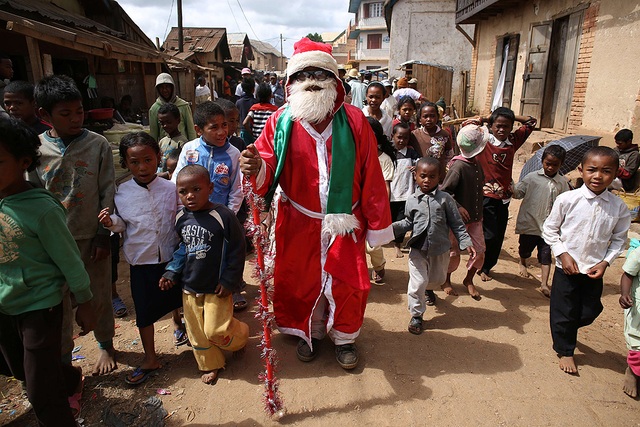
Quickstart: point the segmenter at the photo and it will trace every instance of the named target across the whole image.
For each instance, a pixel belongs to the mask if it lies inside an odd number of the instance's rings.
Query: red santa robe
[[[372,247],[386,243],[393,239],[388,196],[378,158],[376,139],[370,126],[360,109],[344,103],[343,85],[337,84],[338,95],[334,111],[341,107],[345,108],[348,121],[354,137],[356,156],[352,195],[353,213],[359,222],[359,227],[350,234],[329,237],[322,233],[323,214],[326,210],[327,192],[331,168],[332,122],[320,136],[308,123],[294,122],[284,165],[279,181],[283,193],[279,202],[275,233],[276,246],[273,305],[276,323],[281,332],[304,338],[311,345],[311,320],[314,309],[324,294],[328,302],[327,332],[334,330],[343,338],[355,340],[362,326],[370,284],[365,255],[365,237]],[[277,120],[283,111],[282,107],[269,118],[263,131],[255,144],[264,162],[257,181],[259,194],[265,195],[273,182],[277,162],[273,142]]]

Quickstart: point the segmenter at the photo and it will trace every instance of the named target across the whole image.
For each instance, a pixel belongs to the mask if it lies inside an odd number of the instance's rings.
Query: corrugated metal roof
[[[227,38],[229,46],[234,45],[241,45],[245,43],[245,39],[247,39],[247,34],[245,33],[227,33]]]
[[[178,27],[172,27],[163,45],[165,52],[173,56],[181,55],[182,60],[192,56],[187,53],[197,53],[201,52],[206,53],[214,52],[219,45],[223,60],[231,58],[227,41],[226,28],[183,27],[183,34],[184,52],[178,55]]]
[[[244,45],[240,44],[241,45],[233,45],[229,46],[230,54],[231,58],[231,62],[237,63],[241,63],[244,49]]]
[[[251,39],[250,41],[252,45],[255,49],[263,54],[272,54],[278,57],[282,56],[281,55],[279,51],[272,45],[268,43],[257,40],[255,40]]]
[[[26,17],[30,17],[34,19],[43,18],[73,27],[77,27],[114,35],[118,37],[124,38],[125,34],[105,26],[81,15],[70,12],[52,3],[44,1],[22,0],[0,0],[0,8],[9,11],[21,11],[20,15]]]

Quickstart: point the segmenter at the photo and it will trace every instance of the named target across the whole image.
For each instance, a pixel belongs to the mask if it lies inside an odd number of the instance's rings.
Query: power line
[[[227,3],[231,12],[235,22],[239,32],[240,31],[241,31],[239,24],[232,9],[231,4],[229,0],[227,0]]]
[[[241,5],[239,0],[236,0],[245,19],[250,28],[254,35],[256,39],[256,40],[261,41],[252,27],[251,24],[247,18]]]
[[[172,0],[172,5],[171,3],[170,11],[166,26],[165,31],[163,37],[163,44],[166,39],[167,33],[168,33],[168,29],[172,14],[175,0]]]

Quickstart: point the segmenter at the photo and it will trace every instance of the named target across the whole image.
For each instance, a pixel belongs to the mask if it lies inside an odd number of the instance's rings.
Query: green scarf
[[[327,209],[327,214],[352,214],[352,194],[356,154],[354,138],[350,128],[344,107],[340,107],[334,116],[332,124],[332,150]],[[294,121],[287,105],[277,121],[274,138],[274,151],[277,162],[274,180],[265,198],[267,205],[271,203],[276,188],[284,165],[292,129]]]

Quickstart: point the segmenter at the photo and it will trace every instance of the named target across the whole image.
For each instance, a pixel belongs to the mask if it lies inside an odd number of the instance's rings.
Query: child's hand
[[[464,207],[460,206],[461,207],[458,207],[459,212],[465,224],[469,222],[470,220],[470,215],[466,209]]]
[[[231,291],[224,287],[220,284],[218,284],[214,292],[219,298],[225,298],[231,295],[232,293]]]
[[[627,295],[621,295],[619,299],[619,303],[622,308],[624,309],[631,308],[633,305],[633,300],[629,294],[625,294]]]
[[[169,290],[175,285],[175,282],[169,279],[162,277],[161,276],[159,283],[159,285],[160,289],[164,291]]]
[[[79,333],[80,336],[83,336],[95,329],[96,323],[96,319],[95,312],[90,301],[83,303],[78,305],[75,318],[77,325],[82,329]]]
[[[563,252],[560,256],[563,271],[568,275],[575,275],[580,273],[577,265],[574,259],[566,252]]]
[[[101,210],[98,216],[99,222],[105,227],[110,227],[113,225],[113,221],[111,220],[109,212],[110,208],[108,207]]]
[[[593,279],[598,279],[602,277],[603,277],[605,271],[608,266],[608,262],[606,261],[601,261],[601,262],[597,264],[591,268],[587,271],[587,276]]]
[[[472,246],[471,246],[466,249],[471,259],[475,259],[477,254],[475,248]]]

